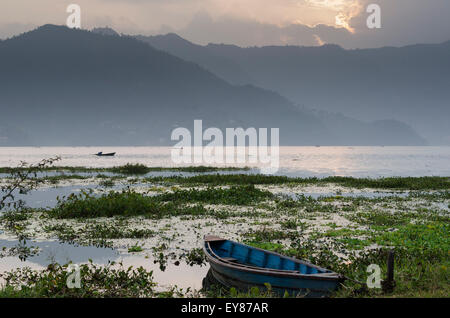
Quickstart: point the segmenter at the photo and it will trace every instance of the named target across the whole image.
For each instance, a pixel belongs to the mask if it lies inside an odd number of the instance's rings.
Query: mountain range
[[[91,31],[70,29],[63,26],[45,25],[32,31],[0,42],[0,145],[7,146],[37,145],[41,146],[122,145],[170,145],[174,143],[170,139],[171,131],[178,126],[192,129],[194,119],[202,119],[204,127],[217,127],[223,130],[228,127],[280,128],[280,143],[285,145],[423,145],[427,142],[408,125],[394,119],[361,120],[330,112],[316,111],[293,102],[277,89],[263,83],[264,78],[242,66],[226,54],[219,54],[214,50],[203,51],[204,47],[197,46],[177,37],[172,41],[173,35],[158,37],[159,42],[182,42],[193,47],[192,58],[173,52],[144,38],[121,35],[104,28]],[[218,71],[213,65],[221,65],[223,71]],[[202,61],[192,61],[196,55],[199,60],[203,55]],[[347,95],[353,94],[349,87]]]
[[[450,41],[439,44],[421,44],[402,47],[386,47],[374,49],[361,49],[345,50],[339,46],[330,44],[317,47],[283,46],[250,47],[244,48],[233,45],[211,44],[204,46],[194,44],[170,32],[170,34],[155,36],[138,36],[137,38],[157,48],[189,61],[199,64],[230,83],[240,85],[249,84],[276,91],[295,103],[316,109],[337,113],[342,113],[363,121],[390,119],[400,120],[411,126],[433,144],[442,145],[450,145],[450,91]]]

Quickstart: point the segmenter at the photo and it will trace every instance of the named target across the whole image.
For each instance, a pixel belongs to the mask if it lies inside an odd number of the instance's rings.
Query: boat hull
[[[113,153],[99,154],[94,154],[97,156],[102,157],[106,156],[107,157],[115,156],[116,153],[115,152]]]
[[[228,268],[225,266],[215,264],[211,264],[211,272],[215,280],[224,286],[228,288],[234,287],[242,291],[247,291],[256,286],[261,291],[267,290],[267,284],[270,284],[271,291],[280,296],[282,296],[287,292],[290,296],[315,297],[328,297],[333,291],[337,290],[339,286],[339,282],[333,281],[321,281],[310,279],[297,279],[281,277],[274,277],[273,275],[269,275],[250,273],[244,270],[237,270]]]
[[[211,268],[211,273],[215,280],[228,288],[234,287],[240,290],[247,291],[251,288],[256,286],[261,290],[266,290],[269,283],[271,291],[281,296],[287,292],[290,296],[317,297],[325,297],[340,287],[343,277],[333,272],[303,261],[291,258],[272,252],[247,246],[246,245],[210,236],[211,237],[205,238],[204,251]]]

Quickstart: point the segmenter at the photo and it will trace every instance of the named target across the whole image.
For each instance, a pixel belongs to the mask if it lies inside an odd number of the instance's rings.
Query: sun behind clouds
[[[363,9],[363,5],[361,4],[359,0],[303,0],[310,6],[319,8],[328,9],[336,12],[335,19],[335,26],[344,28],[353,33],[356,31],[350,26],[350,20],[354,17],[360,14]]]

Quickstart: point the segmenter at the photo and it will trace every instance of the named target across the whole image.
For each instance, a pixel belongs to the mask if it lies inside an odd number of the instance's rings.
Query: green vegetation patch
[[[134,216],[141,215],[151,217],[160,217],[168,215],[202,215],[211,214],[215,214],[201,205],[195,205],[189,204],[194,202],[217,204],[242,205],[249,205],[272,197],[271,192],[259,190],[251,186],[240,186],[227,189],[215,188],[210,188],[203,190],[177,190],[172,193],[166,193],[154,196],[149,196],[138,193],[131,190],[125,190],[121,192],[116,192],[112,191],[106,194],[96,196],[89,192],[85,191],[78,194],[72,194],[67,197],[59,198],[56,207],[48,211],[49,216],[55,218],[87,218],[121,216]]]
[[[135,238],[137,239],[142,238],[149,238],[155,235],[154,231],[147,229],[139,229],[126,227],[119,224],[111,224],[107,223],[97,224],[87,224],[83,227],[77,230],[75,230],[73,226],[63,223],[44,226],[44,231],[55,234],[60,240],[67,242],[75,241],[80,242],[87,240],[104,239],[112,239]]]
[[[428,260],[435,259],[441,261],[445,260],[449,261],[450,245],[450,223],[434,222],[423,224],[410,224],[398,227],[395,231],[385,232],[381,232],[374,237],[374,240],[378,245],[391,246],[408,250],[408,251],[417,255],[421,255]]]
[[[158,198],[162,201],[201,202],[215,204],[242,205],[250,205],[264,200],[273,198],[274,195],[271,192],[257,189],[252,185],[248,185],[244,186],[233,186],[229,188],[221,189],[223,188],[214,188],[210,187],[205,190],[188,189],[190,190],[176,190],[172,193],[167,193],[159,195]]]
[[[260,229],[262,230],[251,230],[243,234],[244,238],[245,236],[249,242],[263,242],[265,243],[287,239],[294,239],[297,233],[293,231],[292,232],[284,230],[264,229]]]
[[[2,275],[6,283],[4,288],[0,290],[0,297],[26,297],[28,298],[33,297],[58,298],[62,297],[81,298],[114,297],[154,297],[159,294],[155,291],[156,283],[153,282],[153,273],[141,267],[136,268],[130,267],[126,269],[122,268],[113,268],[114,262],[106,266],[101,266],[91,263],[80,265],[80,275],[81,281],[80,288],[68,288],[67,281],[72,272],[67,265],[51,264],[45,270],[39,271],[34,271],[29,268],[18,269]]]
[[[412,213],[407,213],[399,211],[396,211],[392,213],[385,211],[379,210],[377,211],[365,212],[361,212],[357,213],[349,218],[353,221],[357,222],[363,225],[367,225],[385,227],[391,227],[408,224],[411,221]]]
[[[143,250],[142,246],[138,245],[134,245],[128,248],[128,250],[129,253],[138,253],[143,251]]]
[[[140,164],[125,164],[127,165],[116,167],[110,168],[109,171],[111,172],[123,174],[145,174],[149,172],[150,172],[150,168],[144,165]]]
[[[143,174],[151,172],[164,171],[168,171],[189,172],[196,173],[222,171],[247,171],[251,169],[248,167],[222,167],[200,166],[174,167],[149,167],[142,164],[133,164],[129,163],[125,165],[107,168],[76,167],[72,166],[52,166],[40,167],[38,171],[57,172],[81,172],[85,173],[94,172],[109,172],[123,174]],[[0,173],[8,174],[18,172],[27,171],[31,169],[28,167],[0,167]]]
[[[201,205],[190,206],[180,205],[173,202],[163,202],[156,197],[147,196],[130,190],[120,192],[111,192],[99,196],[95,196],[87,192],[83,192],[79,194],[72,194],[65,198],[59,199],[56,207],[46,212],[48,216],[61,219],[68,218],[94,218],[98,217],[129,216],[135,216],[142,215],[148,217],[159,218],[168,215],[183,215],[187,214],[194,215],[207,215],[209,211]]]
[[[415,190],[427,190],[450,189],[450,177],[401,177],[371,178],[336,177],[323,178],[322,181],[333,183],[348,187],[361,188],[390,189]]]
[[[111,192],[99,196],[95,196],[88,192],[82,192],[79,194],[72,194],[65,198],[59,198],[56,207],[48,212],[48,215],[55,218],[83,218],[106,217],[111,217],[117,215],[125,216],[146,215],[160,215],[169,212],[170,207],[160,203],[150,197],[128,190],[121,192]]]
[[[211,175],[203,175],[188,177],[177,176],[167,177],[153,177],[145,179],[149,182],[169,182],[183,184],[237,185],[257,184],[262,185],[290,184],[293,185],[306,185],[310,184],[325,185],[330,183],[347,187],[356,188],[390,189],[395,190],[446,190],[450,189],[450,177],[401,177],[375,178],[332,177],[320,178],[313,177],[311,178],[292,178],[284,176],[275,176],[255,174],[231,174],[229,175],[217,174]]]

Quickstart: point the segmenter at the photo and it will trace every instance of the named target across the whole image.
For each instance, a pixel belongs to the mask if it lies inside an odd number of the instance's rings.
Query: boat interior
[[[262,250],[249,247],[245,245],[230,241],[225,240],[223,241],[218,241],[208,242],[210,248],[215,256],[228,263],[239,264],[248,267],[264,268],[269,270],[282,271],[291,271],[298,272],[302,274],[318,274],[331,273],[331,271],[321,269],[304,263],[298,260],[295,260]]]

